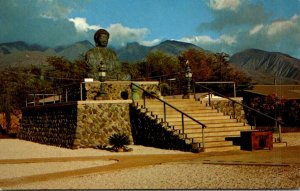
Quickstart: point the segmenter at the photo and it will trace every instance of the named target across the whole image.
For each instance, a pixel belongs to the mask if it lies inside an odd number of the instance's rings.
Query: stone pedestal
[[[158,81],[105,81],[103,85],[104,85],[104,90],[107,95],[105,96],[101,96],[100,87],[101,83],[99,81],[95,81],[93,82],[85,82],[83,85],[82,94],[84,94],[87,96],[82,100],[120,100],[135,99],[135,100],[144,98],[143,97],[143,93],[139,88],[135,87],[136,86],[131,87],[131,83],[134,83],[138,85],[144,89],[159,96],[161,95]]]

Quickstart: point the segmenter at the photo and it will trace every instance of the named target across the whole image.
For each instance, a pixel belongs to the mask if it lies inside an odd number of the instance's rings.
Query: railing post
[[[204,131],[204,126],[202,124],[201,128],[202,126],[202,144],[203,150],[205,148],[205,144]]]
[[[257,121],[256,123],[257,119],[256,121],[256,115],[254,115],[254,129],[258,128],[257,127]]]
[[[236,97],[236,86],[235,81],[233,85],[234,87],[234,97]]]
[[[233,118],[235,119],[236,118],[235,111],[235,103],[236,102],[232,101],[233,113]]]
[[[164,122],[166,122],[166,105],[167,104],[163,103],[164,113]]]
[[[184,134],[184,115],[185,114],[181,113],[182,117],[182,134]]]
[[[282,142],[281,127],[281,123],[279,122],[278,126],[279,134],[279,142]]]
[[[210,91],[208,95],[209,101],[209,106],[211,106],[211,93]]]
[[[33,100],[34,106],[36,105],[36,101],[35,94],[34,95],[34,100],[33,98],[34,102]]]
[[[144,92],[143,101],[144,108],[146,108],[146,92]]]
[[[43,107],[45,104],[45,94],[43,94]]]
[[[82,102],[83,97],[82,88],[82,81],[80,84],[80,99]]]
[[[65,97],[66,95],[65,100],[67,104],[68,101],[68,92],[66,88],[66,93]]]

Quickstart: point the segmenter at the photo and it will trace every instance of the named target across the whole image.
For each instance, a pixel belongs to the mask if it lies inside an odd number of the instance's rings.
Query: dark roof
[[[246,90],[244,91],[249,92],[254,94],[266,96],[271,95],[275,95],[279,97],[279,98],[288,99],[300,99],[300,85],[255,85],[253,89],[254,90]]]

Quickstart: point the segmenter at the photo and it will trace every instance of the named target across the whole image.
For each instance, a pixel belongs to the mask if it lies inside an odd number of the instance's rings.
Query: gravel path
[[[211,165],[197,164],[169,164],[150,166],[141,168],[124,170],[116,172],[108,173],[102,175],[94,174],[85,176],[70,178],[66,178],[59,180],[53,180],[41,183],[37,183],[22,185],[13,188],[32,189],[40,188],[38,189],[62,189],[66,188],[71,189],[151,189],[282,189],[280,188],[289,189],[300,188],[300,167],[271,167],[251,166],[244,166],[240,165],[236,166]]]
[[[85,175],[33,183],[14,185],[8,189],[300,189],[300,166],[277,166],[233,165],[218,165],[204,164],[199,161],[192,161],[183,163],[177,162],[127,169],[104,173],[97,173]],[[139,155],[156,154],[187,154],[184,152],[158,149],[154,148],[132,145],[133,152],[123,153],[114,153],[107,151],[91,149],[86,149],[72,150],[38,144],[20,140],[0,139],[0,159],[11,159],[34,158],[84,156],[131,155],[135,154]],[[44,163],[38,166],[34,166],[38,164],[14,164],[0,165],[0,170],[9,174],[9,177],[22,176],[26,174],[13,174],[8,170],[17,171],[20,169],[24,172],[30,173],[30,169],[35,168],[39,169],[47,167],[51,172],[62,170],[61,165],[56,163]],[[66,162],[66,167],[75,166],[82,168],[95,165],[107,165],[109,161],[98,160],[96,161]],[[289,146],[295,146],[300,145],[300,133],[285,133],[283,136],[283,141],[287,141]],[[0,179],[7,178],[5,175],[1,175]],[[32,170],[33,175],[37,173]]]

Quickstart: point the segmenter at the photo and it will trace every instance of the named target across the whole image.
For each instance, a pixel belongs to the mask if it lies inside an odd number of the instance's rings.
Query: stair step
[[[237,124],[236,119],[222,119],[214,120],[208,119],[210,120],[202,120],[199,122],[203,123],[208,126],[213,127],[215,124],[218,128],[219,124],[223,125],[221,124],[229,124],[229,125],[224,125],[226,126],[230,126],[231,123],[232,124]],[[167,119],[171,125],[171,123],[174,125],[181,125],[182,123],[181,119],[179,122],[179,120],[173,121],[167,116]],[[194,125],[199,124],[194,121],[190,120],[184,120],[184,124],[187,125]],[[237,123],[240,125],[244,125],[244,123]]]
[[[205,148],[217,147],[224,146],[233,146],[233,145],[232,141],[206,141],[204,144]],[[202,144],[203,146],[202,142],[194,142],[190,141],[189,143],[191,144],[195,144],[199,147],[203,147]]]
[[[221,113],[201,113],[197,112],[199,113],[185,113],[187,114],[194,118],[197,117],[203,117],[218,116],[225,116]],[[178,112],[176,113],[170,113],[166,112],[166,116],[169,118],[181,118],[181,116],[182,114]],[[163,117],[164,116],[164,112],[162,111],[163,112],[158,112],[152,111],[152,113],[159,116],[159,117]]]
[[[219,112],[216,110],[209,109],[203,110],[196,110],[190,109],[192,110],[180,110],[189,115],[191,115],[197,114],[205,116],[210,115],[224,115],[223,113]],[[176,115],[174,116],[179,115],[180,117],[181,113],[173,109],[171,110],[167,110],[166,113],[168,115]],[[148,108],[148,110],[153,112],[154,113],[163,115],[164,114],[164,110],[162,109],[154,109]]]
[[[214,141],[210,142],[205,142],[205,148],[217,147],[224,146],[233,146],[233,145],[232,141]],[[202,145],[200,142],[200,146]]]
[[[205,137],[204,141],[205,139],[205,142],[223,141],[225,141],[225,137],[221,136],[213,136],[209,137]],[[194,142],[201,143],[202,141],[202,137],[197,137],[193,138]]]
[[[234,126],[230,127],[224,127],[208,128],[204,128],[204,133],[213,132],[220,132],[231,131],[244,131],[249,130],[252,128],[249,126]],[[198,125],[199,126],[189,126],[184,128],[184,132],[187,133],[195,133],[199,132],[200,133],[202,132],[202,128]],[[174,129],[177,130],[182,130],[182,127],[180,126],[174,126]]]
[[[244,123],[241,123],[237,122],[235,123],[221,123],[211,124],[207,124],[203,123],[208,127],[206,128],[211,128],[226,127],[234,127],[245,126]]]
[[[251,127],[242,123],[241,123],[227,115],[225,115],[217,110],[206,106],[206,103],[201,103],[196,101],[192,99],[165,99],[166,102],[180,110],[189,115],[200,122],[206,125],[206,129],[205,127],[204,130],[205,152],[218,152],[227,151],[240,150],[240,146],[235,146],[232,141],[226,141],[225,138],[230,137],[240,137],[240,131],[250,130]],[[180,137],[185,138],[186,143],[190,144],[194,143],[199,145],[199,147],[202,147],[202,129],[200,125],[184,115],[184,131],[185,135],[180,134]],[[175,130],[179,133],[182,133],[182,117],[181,113],[170,107],[167,104],[165,108],[166,114],[166,119],[168,123],[171,128]],[[154,117],[156,117],[160,120],[164,118],[164,108],[163,103],[157,100],[146,100],[147,115]],[[139,109],[143,103],[143,99],[138,101]],[[141,111],[146,111],[146,109],[141,109]]]
[[[233,151],[240,150],[240,146],[236,146],[232,145],[233,146],[228,146],[212,147],[208,147],[208,148],[206,147],[204,152],[220,152],[229,151]]]
[[[203,109],[203,111],[212,110],[215,112],[217,112],[217,110],[215,109],[211,109],[213,108],[202,106],[204,107],[197,107],[199,106],[195,107],[191,106],[182,107],[178,107],[174,106],[176,108],[185,112],[192,111],[197,111],[201,112]],[[146,108],[150,109],[154,111],[163,111],[164,109],[163,105],[146,105]],[[175,109],[168,106],[166,106],[166,110],[170,112],[175,111],[176,111]]]
[[[219,131],[217,132],[205,132],[204,135],[205,137],[218,136],[228,137],[235,136],[240,136],[240,131]],[[200,138],[202,137],[202,133],[190,133],[186,134],[187,138]]]
[[[219,115],[217,116],[206,116],[196,117],[190,116],[197,120],[201,122],[202,121],[210,121],[222,119],[230,119],[230,116]],[[168,121],[173,122],[178,121],[182,121],[182,118],[180,117],[169,117],[168,119],[168,116],[166,116]],[[193,121],[193,120],[185,116],[184,117],[184,121]]]

